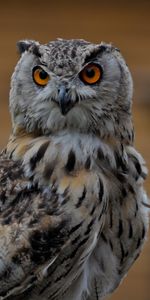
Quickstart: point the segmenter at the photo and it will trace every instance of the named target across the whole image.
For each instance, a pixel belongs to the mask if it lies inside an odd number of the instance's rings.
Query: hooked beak
[[[60,109],[62,114],[65,115],[68,113],[68,112],[73,106],[74,105],[68,96],[68,92],[67,94],[68,91],[65,86],[61,86],[58,91],[58,97]]]

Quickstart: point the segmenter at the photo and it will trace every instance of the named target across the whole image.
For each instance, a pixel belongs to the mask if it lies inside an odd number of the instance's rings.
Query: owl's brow
[[[48,64],[45,62],[40,61],[40,65],[47,67],[48,67]]]
[[[39,50],[39,46],[38,48],[37,45],[34,45],[32,48],[32,53],[36,56],[39,61],[40,65],[42,65],[46,67],[48,67],[48,64],[44,61],[42,59],[42,55]]]
[[[107,47],[103,45],[100,45],[99,48],[95,49],[89,54],[85,57],[84,64],[85,64],[91,61],[95,60],[95,59],[97,55],[98,54],[99,54],[103,53],[106,49]]]

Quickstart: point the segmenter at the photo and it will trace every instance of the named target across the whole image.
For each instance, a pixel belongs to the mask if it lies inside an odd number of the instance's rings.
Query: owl
[[[147,174],[145,163],[140,154],[134,148],[134,134],[132,122],[132,81],[129,69],[119,50],[110,44],[103,43],[95,44],[82,40],[70,40],[58,39],[45,44],[30,40],[23,40],[18,42],[20,57],[12,76],[10,95],[10,110],[12,122],[12,132],[7,145],[0,155],[0,300],[99,300],[104,298],[115,290],[139,255],[142,249],[148,229],[148,199],[143,187],[143,183]]]

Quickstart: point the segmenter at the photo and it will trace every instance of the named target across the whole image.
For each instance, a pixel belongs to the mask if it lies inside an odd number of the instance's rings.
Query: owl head
[[[23,40],[18,42],[18,47],[21,57],[15,68],[12,78],[10,96],[10,108],[12,119],[14,133],[18,127],[22,128],[27,132],[33,133],[36,132],[40,135],[48,135],[64,131],[86,133],[99,136],[101,138],[105,138],[114,137],[127,143],[131,143],[133,138],[131,116],[132,90],[132,79],[128,68],[123,58],[118,49],[109,44],[102,43],[98,44],[93,44],[84,40],[70,40],[58,39],[43,45],[38,42],[29,40]]]

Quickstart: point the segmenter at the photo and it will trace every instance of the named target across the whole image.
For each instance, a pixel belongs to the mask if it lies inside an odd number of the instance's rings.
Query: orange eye
[[[39,85],[44,87],[45,86],[46,86],[50,78],[47,72],[44,71],[41,67],[37,66],[38,67],[34,67],[33,70],[33,79],[35,83]]]
[[[82,81],[87,84],[91,85],[97,83],[100,79],[102,75],[102,71],[101,67],[97,64],[93,63],[88,64],[80,73],[79,76]]]

